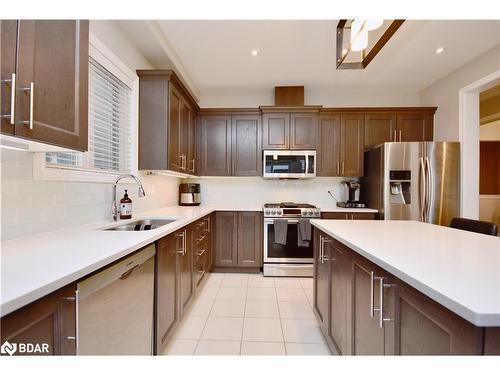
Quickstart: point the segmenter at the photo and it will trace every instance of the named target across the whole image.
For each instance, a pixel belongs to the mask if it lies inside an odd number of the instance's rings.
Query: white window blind
[[[80,167],[79,168],[122,173],[130,171],[132,162],[132,118],[131,114],[132,102],[132,89],[125,84],[96,61],[90,57],[89,62],[89,111],[88,115],[89,135],[88,153],[69,152],[51,153],[46,153],[46,162],[54,166]]]

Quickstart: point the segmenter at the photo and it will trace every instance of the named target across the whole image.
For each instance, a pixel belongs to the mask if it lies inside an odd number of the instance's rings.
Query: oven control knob
[[[270,210],[265,210],[264,213],[266,216],[269,215],[270,215]]]
[[[272,215],[276,215],[277,211],[276,210],[272,210],[271,213]]]

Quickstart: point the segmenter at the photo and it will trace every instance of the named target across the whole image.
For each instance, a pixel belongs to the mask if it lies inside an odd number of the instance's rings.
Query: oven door
[[[298,219],[288,219],[288,227],[287,232],[286,245],[278,244],[274,242],[274,219],[270,218],[264,218],[264,263],[313,263],[313,244],[312,237],[308,247],[297,246]]]
[[[263,169],[263,178],[312,178],[316,176],[316,151],[277,151],[265,150],[264,152]]]

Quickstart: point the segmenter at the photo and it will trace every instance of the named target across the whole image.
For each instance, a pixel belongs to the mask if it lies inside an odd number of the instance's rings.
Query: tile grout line
[[[281,313],[280,307],[278,299],[277,288],[276,284],[274,281],[275,287],[276,302],[277,306],[279,319],[280,323],[280,327],[282,336],[283,342],[282,342],[285,353],[285,357],[286,356],[288,355],[286,346],[285,341],[284,333],[283,328]]]

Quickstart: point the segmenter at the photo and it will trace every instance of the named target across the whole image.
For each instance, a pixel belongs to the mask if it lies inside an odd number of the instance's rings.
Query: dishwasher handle
[[[120,276],[120,279],[123,280],[127,279],[138,266],[139,268],[139,264],[136,264],[136,265],[132,267],[132,268],[125,272]]]

